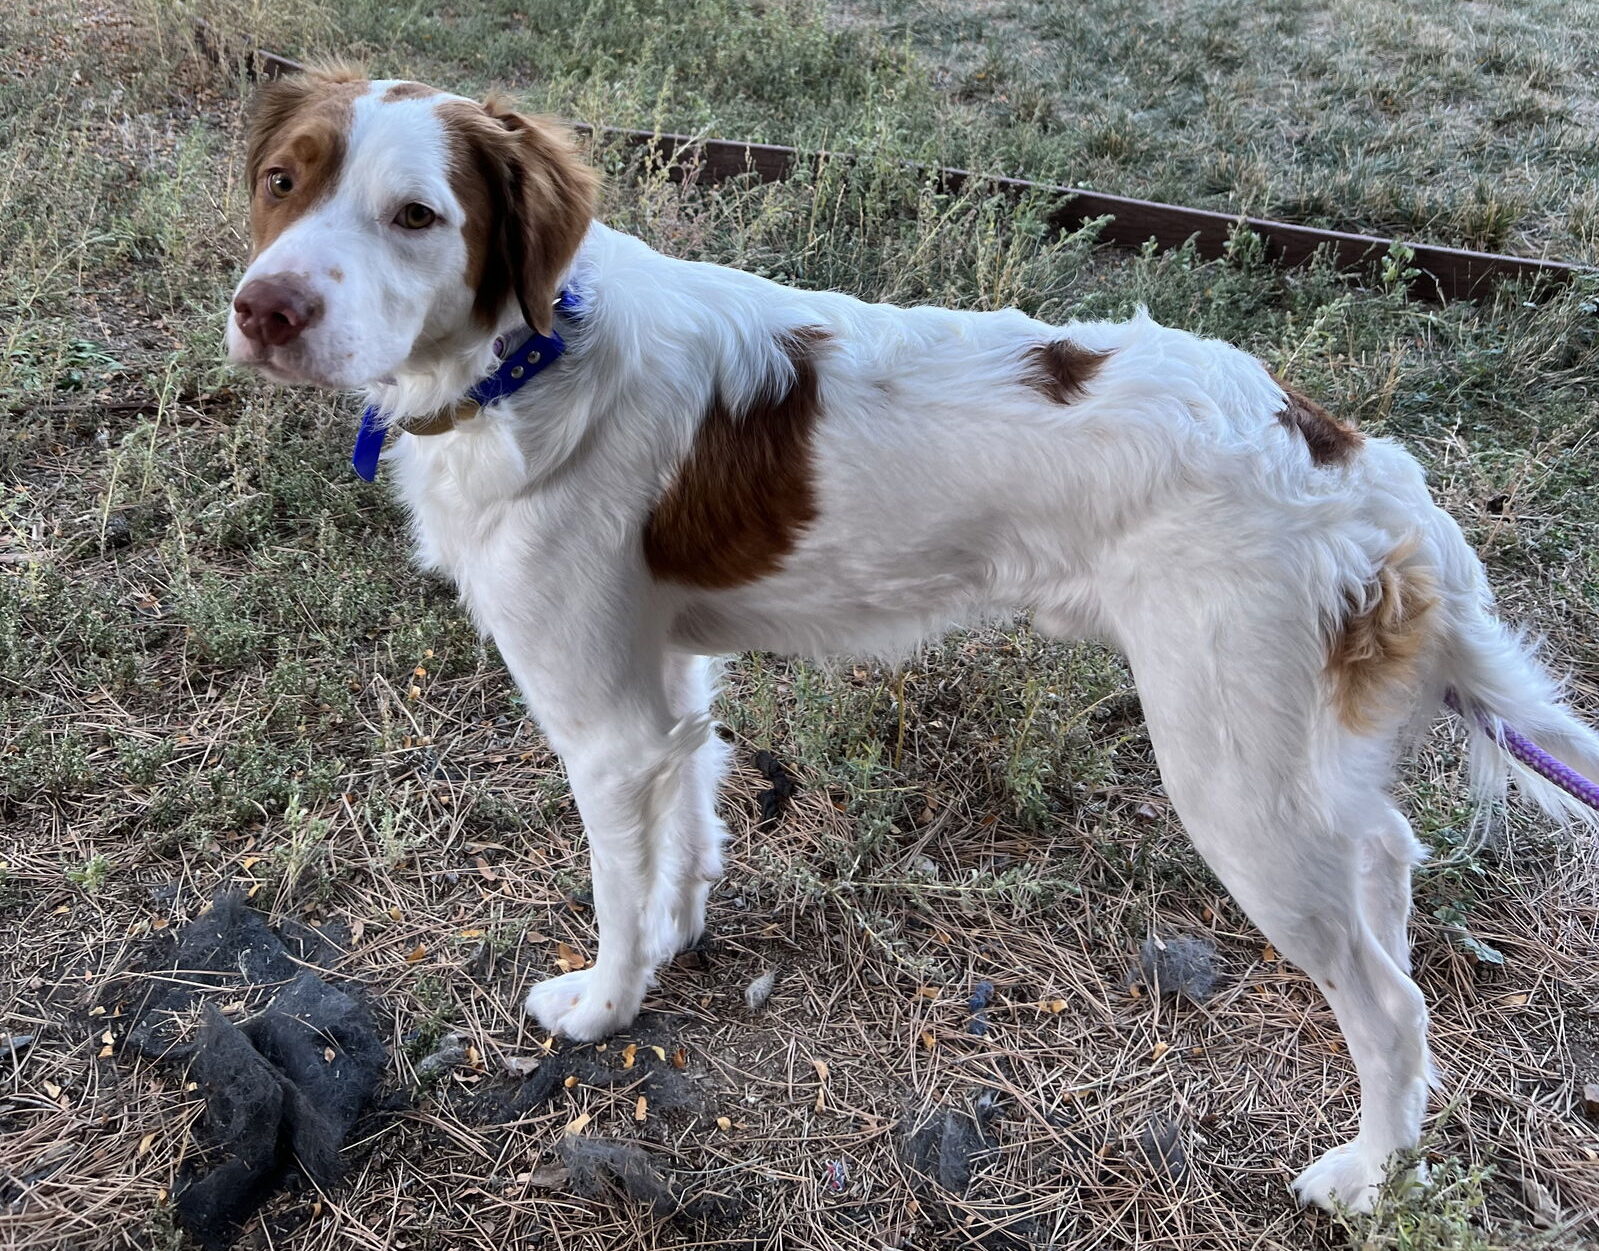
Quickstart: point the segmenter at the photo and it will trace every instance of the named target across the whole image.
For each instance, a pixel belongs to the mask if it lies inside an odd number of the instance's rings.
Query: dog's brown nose
[[[273,277],[251,279],[237,294],[233,303],[240,331],[248,338],[263,345],[277,347],[292,342],[319,317],[322,311],[321,302],[291,280]]]

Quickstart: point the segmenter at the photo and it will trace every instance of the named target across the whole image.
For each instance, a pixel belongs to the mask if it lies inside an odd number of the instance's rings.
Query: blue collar
[[[554,327],[548,336],[534,333],[520,346],[504,354],[500,342],[496,342],[496,353],[502,357],[495,372],[469,389],[465,398],[481,408],[512,396],[565,353],[568,344]],[[382,410],[378,405],[369,405],[363,412],[351,456],[353,471],[366,482],[373,482],[377,475],[379,458],[390,426],[381,422]],[[578,302],[571,290],[562,290],[554,308],[575,321],[579,311]]]

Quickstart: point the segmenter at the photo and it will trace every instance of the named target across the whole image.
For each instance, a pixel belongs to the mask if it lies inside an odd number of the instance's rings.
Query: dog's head
[[[592,213],[598,177],[573,151],[568,135],[555,124],[515,112],[494,99],[479,103],[409,82],[368,81],[345,71],[325,69],[278,80],[263,87],[253,110],[248,145],[252,258],[234,296],[227,331],[228,357],[282,381],[348,389],[428,367],[430,363],[467,350],[519,311],[530,326],[548,334],[559,284],[582,240]]]

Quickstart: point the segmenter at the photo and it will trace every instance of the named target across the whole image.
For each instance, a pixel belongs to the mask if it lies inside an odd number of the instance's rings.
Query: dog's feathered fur
[[[1402,736],[1452,688],[1473,715],[1508,718],[1579,768],[1599,769],[1599,743],[1563,709],[1553,682],[1495,617],[1481,565],[1428,493],[1418,464],[1391,440],[1361,437],[1241,352],[1152,322],[1044,324],[1014,310],[984,314],[864,303],[841,294],[792,290],[739,271],[669,258],[588,219],[594,180],[552,124],[405,84],[377,83],[348,100],[349,84],[313,79],[269,96],[251,145],[252,165],[320,188],[316,201],[265,204],[273,229],[240,285],[239,307],[306,322],[290,342],[267,344],[230,322],[232,355],[287,379],[363,388],[396,419],[444,411],[494,366],[495,335],[514,335],[562,281],[582,300],[566,357],[510,400],[428,437],[399,433],[384,466],[411,515],[420,559],[453,580],[478,624],[493,638],[566,768],[591,841],[600,947],[594,966],[535,986],[527,1007],[549,1029],[596,1039],[630,1022],[658,963],[698,936],[725,834],[714,807],[726,749],[708,729],[714,654],[752,648],[808,653],[898,650],[956,623],[1026,608],[1048,634],[1108,639],[1129,657],[1169,795],[1199,850],[1265,934],[1320,984],[1342,1024],[1364,1091],[1358,1134],[1311,1165],[1295,1183],[1303,1199],[1369,1205],[1392,1152],[1416,1144],[1430,1075],[1422,997],[1408,975],[1409,873],[1421,850],[1387,792]],[[338,144],[293,146],[285,139],[307,111],[346,118]],[[1488,737],[1473,757],[1479,791],[1502,789],[1508,764]],[[407,201],[437,211],[428,231],[400,229]],[[1524,776],[1537,800],[1563,810],[1559,792]],[[473,178],[505,181],[463,194]]]

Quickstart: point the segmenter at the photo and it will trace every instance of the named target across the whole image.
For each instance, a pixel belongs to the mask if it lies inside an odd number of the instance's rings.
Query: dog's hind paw
[[[1342,1206],[1354,1212],[1368,1213],[1372,1210],[1388,1174],[1392,1156],[1388,1153],[1367,1149],[1358,1139],[1329,1150],[1300,1174],[1292,1186],[1301,1203],[1316,1205],[1330,1211]],[[1426,1184],[1425,1167],[1418,1165],[1406,1174],[1414,1184]]]
[[[598,1041],[627,1026],[636,1016],[643,998],[643,987],[618,986],[613,979],[602,977],[599,969],[591,968],[560,975],[532,986],[525,1000],[525,1011],[546,1029],[578,1041]]]

